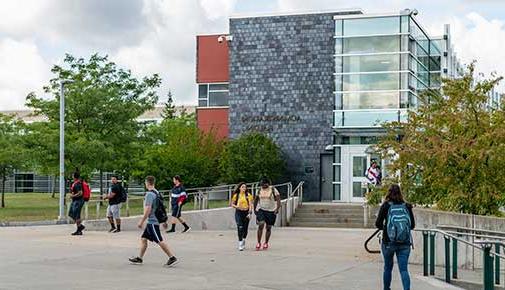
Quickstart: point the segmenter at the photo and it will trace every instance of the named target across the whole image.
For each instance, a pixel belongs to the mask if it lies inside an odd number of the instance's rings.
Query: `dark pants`
[[[410,290],[410,278],[408,270],[408,262],[411,249],[409,245],[399,245],[388,243],[382,243],[382,252],[384,260],[383,285],[383,290],[390,290],[392,278],[392,273],[394,262],[394,256],[396,255],[398,263],[398,266],[403,287],[404,290]]]
[[[241,241],[247,237],[248,231],[249,220],[248,215],[248,211],[236,210],[235,213],[235,219],[237,224],[238,236],[238,240]]]

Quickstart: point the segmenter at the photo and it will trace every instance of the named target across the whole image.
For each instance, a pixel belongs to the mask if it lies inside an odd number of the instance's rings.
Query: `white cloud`
[[[229,16],[230,14],[233,10],[236,3],[236,0],[201,0],[200,3],[204,10],[208,18],[208,19],[213,20],[218,20],[217,19]]]
[[[49,69],[50,67],[40,55],[36,46],[33,42],[28,40],[22,41],[18,41],[6,38],[0,41],[0,110],[19,109],[24,105],[26,95],[35,88],[41,88],[41,84],[47,83],[49,79]]]

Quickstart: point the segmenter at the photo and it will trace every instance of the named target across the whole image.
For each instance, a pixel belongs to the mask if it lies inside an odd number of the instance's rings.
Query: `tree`
[[[4,115],[0,114],[0,175],[2,183],[1,194],[1,207],[5,208],[5,183],[8,175],[17,169],[21,169],[23,166],[23,153],[24,149],[22,145],[22,139],[23,123],[11,116]]]
[[[172,91],[171,93],[170,89],[167,95],[167,100],[165,104],[161,115],[163,119],[174,119],[175,117],[176,112],[174,102],[172,95]]]
[[[396,122],[385,125],[388,135],[380,142],[378,147],[384,156],[392,160],[390,171],[399,172],[399,176],[393,177],[389,182],[400,182],[410,201],[422,205],[436,205],[439,209],[475,214],[498,214],[500,206],[504,204],[505,180],[499,176],[505,162],[505,111],[501,108],[491,108],[487,106],[488,94],[503,78],[494,76],[488,80],[477,80],[474,76],[474,64],[471,64],[462,78],[452,80],[448,79],[443,80],[442,95],[434,90],[419,97],[422,105],[415,111],[410,111],[407,122],[402,123]]]
[[[137,176],[139,179],[151,174],[156,177],[158,181],[157,183],[160,188],[169,188],[172,184],[172,177],[175,175],[180,175],[184,181],[186,187],[195,187],[215,185],[219,178],[218,162],[223,148],[223,142],[217,139],[214,133],[206,134],[198,129],[193,115],[186,115],[186,116],[163,120],[161,124],[151,126],[147,131],[148,145],[144,154],[141,158],[139,171],[137,169]]]
[[[266,176],[274,181],[284,176],[285,170],[285,163],[280,149],[271,139],[264,135],[259,133],[251,133],[240,136],[240,138],[230,141],[227,145],[220,160],[220,169],[222,173],[222,178],[225,183],[235,183],[243,181],[250,182],[259,180],[262,176]]]
[[[33,93],[29,94],[27,98],[27,105],[35,110],[36,114],[47,117],[47,127],[56,128],[59,121],[60,80],[69,79],[75,81],[65,86],[66,111],[65,118],[65,132],[66,148],[65,153],[66,168],[77,168],[86,176],[96,170],[103,171],[125,170],[117,166],[128,164],[124,161],[134,154],[137,147],[133,145],[137,140],[142,124],[137,123],[137,118],[146,111],[153,108],[158,99],[156,91],[162,81],[157,74],[139,79],[132,76],[131,72],[117,67],[115,63],[109,61],[106,56],[92,55],[89,59],[77,58],[67,54],[63,66],[56,65],[51,69],[55,76],[44,89],[47,94],[51,94],[55,98],[48,100],[40,98]],[[45,153],[54,154],[54,148],[50,147]]]

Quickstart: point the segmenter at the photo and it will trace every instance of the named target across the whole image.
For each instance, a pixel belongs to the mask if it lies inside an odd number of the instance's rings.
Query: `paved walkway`
[[[49,226],[13,228],[0,228],[0,289],[35,289],[39,290],[72,289],[217,289],[284,289],[288,290],[305,289],[381,289],[381,261],[379,256],[365,253],[361,245],[371,230],[274,228],[271,248],[266,252],[251,251],[253,234],[248,242],[248,249],[243,252],[236,251],[235,231],[178,233],[167,238],[181,261],[175,268],[165,268],[161,266],[166,260],[158,246],[150,243],[144,264],[139,266],[130,265],[127,260],[128,256],[136,255],[139,232],[123,232],[115,235],[102,232],[86,232],[82,237],[70,237],[71,226]],[[422,269],[414,265],[412,281],[414,290],[435,289],[447,289],[434,281],[418,276]],[[398,274],[395,268],[393,289],[401,289]]]

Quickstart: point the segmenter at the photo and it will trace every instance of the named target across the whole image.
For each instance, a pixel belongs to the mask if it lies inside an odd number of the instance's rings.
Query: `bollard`
[[[450,284],[451,280],[451,276],[450,257],[450,238],[446,236],[444,236],[445,248],[445,282]]]
[[[428,276],[428,236],[428,232],[424,231],[422,232],[423,238],[423,274],[424,276]]]
[[[100,210],[100,202],[96,202],[96,219],[99,219],[100,218],[99,214]]]
[[[494,290],[494,281],[493,262],[493,258],[490,253],[492,248],[491,245],[484,245],[483,248],[484,252],[483,254],[484,260],[483,258],[484,273],[483,277],[484,281],[484,290]]]
[[[458,279],[458,246],[457,242],[458,242],[456,238],[453,238],[452,242],[453,242],[452,246],[453,252],[452,273],[452,278],[454,279]]]
[[[430,232],[430,270],[430,275],[435,275],[435,249],[436,251],[435,244],[435,234],[434,232]]]
[[[129,199],[127,196],[126,203],[126,217],[129,217],[130,215],[129,200]]]
[[[495,283],[496,285],[500,285],[500,257],[498,256],[495,256]],[[501,254],[500,253],[500,245],[501,244],[497,243],[495,245],[495,251],[497,255]]]

